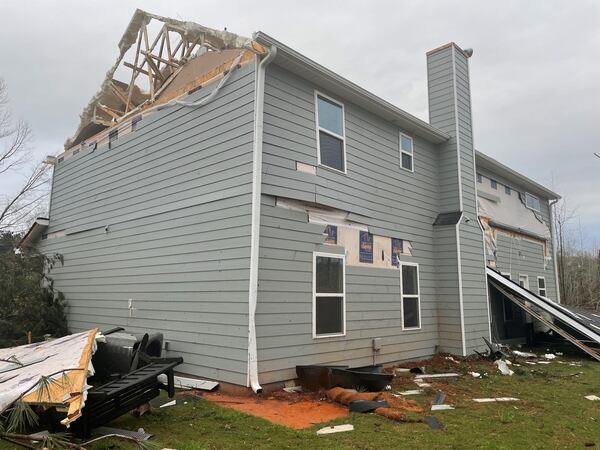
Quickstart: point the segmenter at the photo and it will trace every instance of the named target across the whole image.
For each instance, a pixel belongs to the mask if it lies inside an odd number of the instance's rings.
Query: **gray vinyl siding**
[[[259,283],[259,298],[257,310],[257,333],[259,370],[261,384],[295,378],[295,366],[301,364],[344,364],[354,366],[373,364],[372,338],[381,337],[383,347],[375,359],[378,364],[427,356],[434,353],[437,342],[436,324],[437,308],[433,268],[427,255],[410,259],[420,264],[421,312],[422,331],[402,331],[399,270],[392,269],[346,266],[346,337],[312,339],[312,276],[314,251],[343,254],[343,247],[322,244],[324,226],[308,223],[307,214],[274,206],[274,198],[265,196],[262,205],[262,214]]]
[[[458,271],[461,277],[464,320],[462,325],[451,316],[445,319],[448,323],[440,328],[442,348],[458,353],[456,335],[462,332],[460,326],[464,327],[466,353],[484,347],[482,336],[489,337],[489,321],[482,231],[477,222],[477,209],[475,171],[468,60],[460,50],[451,45],[427,56],[430,123],[448,134],[452,137],[440,148],[439,181],[440,212],[461,210],[461,197],[464,217],[452,237],[449,227],[438,227],[436,239],[447,244],[438,251],[440,261],[460,260],[460,267],[440,264],[440,277],[448,277],[456,269],[455,276],[443,281],[447,286],[439,295],[439,301],[451,311],[460,310]],[[459,248],[450,244],[451,240],[460,243]],[[460,352],[462,352],[462,337]]]
[[[508,233],[499,233],[496,240],[497,250],[497,262],[498,270],[511,273],[512,279],[518,282],[518,273],[529,275],[530,289],[537,293],[537,276],[545,277],[547,289],[547,297],[553,300],[557,300],[553,245],[553,239],[546,240],[548,260],[544,260],[543,248],[541,244],[533,239],[525,237],[510,237]],[[512,182],[486,169],[479,169],[478,173],[482,174],[485,182],[489,182],[489,178],[498,181],[498,195],[501,199],[505,195],[504,186],[511,186],[511,195],[516,196],[520,192],[526,192],[524,188],[517,183]],[[539,198],[541,208],[539,216],[551,232],[551,214],[548,200],[534,193]]]
[[[254,91],[254,64],[248,64],[235,74],[212,102],[199,108],[169,107],[144,117],[136,131],[120,136],[110,149],[103,143],[94,151],[86,149],[56,165],[54,175],[49,233],[63,231],[67,235],[40,241],[42,251],[63,254],[65,266],[55,265],[51,272],[55,285],[67,297],[69,326],[72,332],[99,326],[100,330],[122,325],[132,332],[162,332],[169,343],[170,354],[183,356],[185,363],[178,368],[182,373],[245,385],[247,368],[248,298],[250,249]],[[214,83],[185,98],[192,101],[209,94],[214,87]],[[127,307],[132,298],[133,312]]]
[[[435,299],[433,223],[438,211],[437,148],[414,135],[414,174],[399,167],[399,132],[410,133],[363,110],[343,98],[337,98],[345,107],[347,175],[318,167],[316,175],[296,171],[296,162],[317,165],[314,93],[316,86],[275,65],[270,65],[266,73],[264,131],[261,229],[257,328],[261,382],[270,382],[293,377],[295,364],[346,362],[355,365],[372,363],[371,337],[383,337],[383,348],[377,360],[382,363],[433,355],[437,341],[437,307]],[[312,252],[319,249],[331,252],[334,247],[323,245],[323,228],[307,223],[307,218],[294,212],[273,206],[272,198],[277,196],[312,202],[350,212],[349,219],[367,225],[373,233],[411,240],[414,256],[406,259],[420,263],[422,331],[401,331],[398,270],[347,266],[347,336],[314,340],[312,336]],[[278,302],[277,313],[270,312],[271,302]]]

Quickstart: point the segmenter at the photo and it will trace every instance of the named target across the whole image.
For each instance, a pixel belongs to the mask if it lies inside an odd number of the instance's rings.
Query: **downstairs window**
[[[403,329],[420,329],[421,325],[420,308],[420,292],[418,268],[418,264],[414,263],[402,263],[401,272],[401,293],[402,325]]]
[[[345,255],[314,253],[313,270],[313,338],[340,336],[345,335]]]

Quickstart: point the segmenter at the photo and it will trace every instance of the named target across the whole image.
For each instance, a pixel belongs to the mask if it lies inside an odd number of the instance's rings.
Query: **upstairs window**
[[[413,142],[412,138],[408,136],[401,133],[400,136],[400,164],[403,169],[413,172],[414,171],[413,162]]]
[[[345,332],[345,255],[339,255],[319,253],[315,253],[313,264],[313,337],[317,338],[324,337],[343,336]]]
[[[512,191],[510,187],[509,186],[505,186],[505,194],[510,196]]]
[[[322,165],[341,172],[346,172],[345,147],[344,105],[330,98],[316,92],[316,112],[318,152],[318,163]]]
[[[490,181],[491,188],[493,189],[497,189],[497,181],[492,179]]]
[[[545,277],[538,277],[538,295],[542,297],[546,297],[546,292]]]
[[[526,206],[529,208],[535,211],[540,212],[541,208],[540,204],[540,200],[536,197],[528,193],[525,194]]]
[[[483,178],[481,174],[479,173],[477,173],[476,178],[477,176],[477,181],[478,183],[482,183],[483,182]]]
[[[401,298],[402,320],[402,325],[403,329],[419,329],[421,326],[420,311],[420,289],[419,282],[418,265],[413,263],[402,263],[401,272]]]

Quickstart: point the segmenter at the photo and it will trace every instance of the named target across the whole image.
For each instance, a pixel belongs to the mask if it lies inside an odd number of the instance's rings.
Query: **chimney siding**
[[[483,235],[478,219],[477,200],[468,57],[456,44],[452,43],[429,52],[427,58],[429,110],[430,123],[450,135],[450,139],[440,146],[438,166],[440,213],[458,211],[463,211],[463,218],[457,225],[435,226],[436,259],[438,263],[438,318],[441,350],[462,354],[468,354],[485,346],[482,337],[490,338],[490,329]]]

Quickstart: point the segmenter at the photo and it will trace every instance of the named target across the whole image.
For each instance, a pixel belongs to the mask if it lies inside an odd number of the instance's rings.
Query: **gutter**
[[[248,353],[247,384],[256,393],[262,392],[258,377],[257,347],[255,318],[257,303],[258,281],[259,248],[261,205],[263,128],[264,116],[264,87],[266,66],[274,59],[277,53],[277,47],[272,45],[267,55],[259,63],[258,56],[256,60],[254,110],[253,170],[252,191],[251,253],[250,258],[249,291],[248,338]]]

